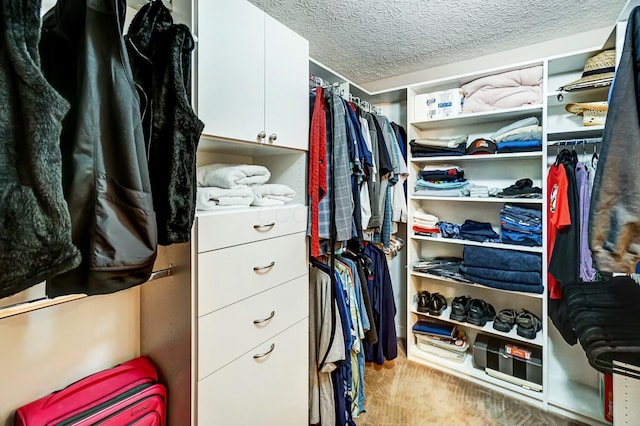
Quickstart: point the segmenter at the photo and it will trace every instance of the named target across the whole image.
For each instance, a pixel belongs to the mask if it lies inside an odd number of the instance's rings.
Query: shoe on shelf
[[[487,322],[492,320],[495,318],[496,314],[494,307],[483,300],[479,299],[474,299],[470,302],[469,311],[467,317],[467,322],[479,326],[484,326]]]
[[[465,322],[467,319],[468,312],[471,300],[472,300],[470,296],[458,296],[453,299],[452,304],[452,308],[450,316],[450,319],[461,322]]]
[[[512,185],[506,188],[503,188],[502,191],[497,194],[496,193],[497,197],[504,198],[538,198],[542,196],[542,192],[541,188],[533,187],[533,181],[529,178],[524,178],[517,181]]]
[[[447,307],[447,302],[445,298],[441,294],[437,293],[433,293],[431,296],[428,308],[428,313],[435,316],[440,316],[444,311]]]
[[[517,315],[516,319],[517,329],[517,334],[522,337],[530,339],[535,339],[537,332],[542,329],[542,323],[540,319],[534,314],[528,311],[523,309],[523,311]]]
[[[496,330],[507,333],[511,331],[512,327],[515,325],[516,319],[517,314],[515,310],[511,309],[503,309],[497,313],[495,318],[493,322],[493,328]]]
[[[427,291],[422,291],[418,293],[417,298],[417,308],[418,312],[424,313],[428,313],[429,312],[429,308],[431,296],[429,292]]]

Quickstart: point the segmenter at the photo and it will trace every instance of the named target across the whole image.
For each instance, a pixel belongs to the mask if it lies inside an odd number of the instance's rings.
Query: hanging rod
[[[79,299],[89,297],[84,294],[72,294],[56,297],[52,299],[46,297],[42,297],[23,302],[17,303],[0,308],[0,319],[9,317],[24,313],[33,311]],[[152,272],[147,282],[156,280],[173,275],[173,265],[170,263],[168,268],[155,271]]]
[[[571,145],[592,144],[601,143],[603,138],[599,137],[600,138],[588,138],[572,139],[551,141],[547,144],[550,146],[566,146]]]

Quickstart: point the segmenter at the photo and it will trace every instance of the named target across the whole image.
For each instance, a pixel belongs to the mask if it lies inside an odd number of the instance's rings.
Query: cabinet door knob
[[[266,132],[264,131],[260,131],[262,132],[258,133],[258,139],[264,139],[266,136]]]
[[[277,134],[273,133],[269,136],[269,140],[272,142],[276,140],[277,138]]]
[[[254,272],[255,271],[259,271],[264,270],[271,268],[275,265],[275,261],[272,261],[269,265],[263,266],[259,266],[253,267]]]
[[[272,343],[270,348],[267,352],[260,354],[254,354],[252,358],[257,359],[265,357],[271,353],[275,348],[275,343]]]
[[[252,322],[256,325],[258,325],[266,322],[272,319],[275,315],[275,311],[272,311],[268,317],[263,319],[255,320]]]

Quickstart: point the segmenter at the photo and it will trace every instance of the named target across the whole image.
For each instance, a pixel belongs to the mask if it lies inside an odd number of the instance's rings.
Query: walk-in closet
[[[400,2],[225,0],[0,0],[0,347],[0,425],[88,424],[331,426],[514,424],[585,425],[640,424],[640,264],[639,79],[640,2],[633,0],[562,2]]]

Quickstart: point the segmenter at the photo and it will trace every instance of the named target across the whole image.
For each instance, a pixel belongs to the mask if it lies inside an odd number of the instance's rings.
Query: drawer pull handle
[[[269,317],[262,319],[258,320],[254,320],[253,323],[257,325],[260,324],[264,323],[272,319],[275,315],[275,311],[272,311]]]
[[[275,264],[275,261],[272,261],[269,265],[257,267],[253,267],[254,272],[255,271],[259,271],[268,269],[272,268]]]
[[[272,343],[270,349],[266,352],[262,354],[254,354],[252,358],[257,359],[265,357],[271,353],[275,348],[275,343]]]
[[[253,225],[254,229],[259,231],[262,230],[269,230],[273,227],[275,226],[275,222],[272,222],[272,223],[261,225]]]

